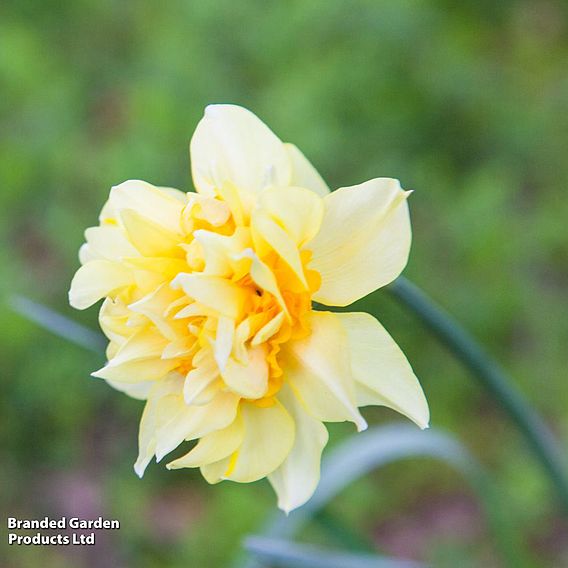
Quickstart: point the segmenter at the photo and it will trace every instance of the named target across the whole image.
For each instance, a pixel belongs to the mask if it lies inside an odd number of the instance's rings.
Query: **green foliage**
[[[411,198],[414,244],[407,274],[454,314],[501,360],[557,432],[567,439],[565,346],[567,342],[566,287],[568,280],[567,200],[561,198],[568,172],[568,77],[568,7],[558,0],[485,2],[334,0],[153,2],[6,0],[0,10],[0,253],[2,298],[21,293],[96,329],[96,308],[79,315],[66,306],[66,293],[84,228],[93,225],[110,186],[132,177],[190,190],[188,141],[206,103],[234,102],[251,108],[283,138],[294,142],[305,151],[332,186],[350,185],[375,176],[394,176],[416,191]],[[0,479],[0,510],[31,517],[66,514],[68,506],[119,518],[124,528],[100,549],[108,565],[157,566],[225,566],[245,534],[252,532],[276,503],[266,485],[210,487],[193,472],[169,472],[153,465],[142,482],[132,472],[141,403],[120,395],[88,374],[103,360],[37,328],[2,304],[0,308],[2,367],[0,386]],[[554,530],[556,513],[548,487],[523,444],[497,407],[413,319],[380,291],[356,306],[374,312],[405,349],[430,399],[433,424],[456,432],[496,476],[542,565],[560,565],[567,554]],[[348,517],[379,543],[385,553],[395,555],[394,528],[411,540],[418,559],[441,566],[496,565],[485,531],[439,533],[440,528],[413,525],[410,519],[432,508],[447,516],[447,496],[461,496],[460,483],[432,464],[398,464],[356,485]],[[15,566],[77,566],[60,550],[9,549]],[[373,422],[391,421],[395,414],[382,408],[366,412]],[[58,495],[59,485],[82,488],[75,494]],[[157,519],[161,532],[143,518]]]

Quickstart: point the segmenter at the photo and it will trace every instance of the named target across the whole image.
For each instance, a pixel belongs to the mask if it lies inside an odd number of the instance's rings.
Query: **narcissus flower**
[[[249,483],[267,476],[278,495],[279,507],[289,512],[310,498],[319,481],[321,453],[329,437],[324,422],[351,421],[362,431],[367,425],[358,407],[380,404],[397,410],[423,428],[429,423],[428,407],[420,386],[403,353],[378,321],[366,313],[335,313],[313,309],[313,301],[327,306],[345,306],[396,279],[407,262],[411,238],[407,196],[396,179],[379,178],[331,193],[319,174],[295,146],[281,142],[271,130],[249,111],[233,105],[209,105],[189,145],[195,194],[132,180],[113,187],[101,213],[99,226],[88,228],[80,254],[81,265],[71,284],[70,303],[81,310],[104,298],[99,322],[109,341],[106,366],[92,374],[131,396],[147,400],[140,424],[139,455],[134,468],[140,477],[154,455],[159,461],[186,440],[199,440],[188,453],[168,463],[168,468],[198,467],[210,484],[225,480]]]

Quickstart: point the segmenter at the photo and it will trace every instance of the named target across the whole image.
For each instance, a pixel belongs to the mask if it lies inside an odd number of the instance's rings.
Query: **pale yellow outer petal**
[[[179,401],[178,410],[170,416],[171,420],[157,430],[156,459],[159,461],[167,454],[175,449],[182,441],[196,439],[215,431],[226,427],[234,421],[237,411],[239,397],[231,393],[219,391],[212,401],[205,405],[186,405],[182,397],[178,397]]]
[[[142,477],[145,470],[155,453],[156,447],[156,434],[158,429],[170,420],[172,414],[178,406],[178,393],[182,387],[182,378],[176,374],[172,374],[164,379],[153,384],[148,397],[142,416],[139,429],[139,454],[136,462],[134,466],[135,471],[139,477]]]
[[[230,455],[237,450],[242,443],[244,434],[244,423],[241,415],[237,414],[235,421],[225,428],[211,433],[201,438],[196,446],[189,452],[183,456],[166,465],[168,469],[176,469],[188,467],[201,467],[205,465],[220,461]]]
[[[228,181],[240,189],[255,193],[270,185],[289,186],[291,171],[288,155],[281,141],[262,121],[249,111],[236,105],[211,105],[205,108],[205,115],[199,123],[191,140],[190,151],[193,181],[198,192],[213,196],[216,189]]]
[[[158,357],[153,358],[139,359],[126,362],[119,365],[108,365],[90,374],[94,377],[101,378],[110,381],[114,381],[122,383],[137,383],[145,381],[155,381],[163,377],[176,367],[177,363],[170,360],[163,360]]]
[[[106,260],[93,260],[79,268],[72,281],[69,293],[69,301],[72,307],[79,309],[86,309],[104,297],[115,294],[123,288],[134,283],[134,278],[131,270],[119,263]]]
[[[177,409],[178,405],[177,397],[173,395],[163,397],[156,401],[147,401],[140,423],[139,440],[139,455],[134,467],[135,471],[139,477],[142,477],[147,466],[155,454],[157,439],[156,434],[159,427],[163,424],[167,422],[172,413]]]
[[[311,334],[303,339],[290,342],[283,347],[282,363],[285,376],[298,397],[313,416],[323,421],[353,421],[360,432],[368,426],[358,410],[355,392],[355,385],[351,370],[346,332],[336,314],[328,312],[319,312],[311,311],[309,319]]]
[[[378,178],[356,186],[341,188],[325,197],[325,213],[320,231],[307,247],[314,253],[310,267],[320,273],[322,280],[320,289],[314,294],[314,300],[327,305],[346,306],[394,280],[401,272],[407,263],[411,241],[411,228],[406,200],[408,193],[402,190],[398,181],[390,178]]]
[[[229,467],[231,463],[231,455],[218,461],[207,464],[201,465],[200,470],[204,478],[208,483],[213,484],[219,483],[225,479],[223,476],[227,472]]]
[[[101,305],[99,313],[99,322],[102,330],[109,340],[121,344],[125,342],[128,337],[132,335],[133,330],[128,324],[129,317],[132,315],[126,305],[121,300],[114,300],[110,298],[106,298]]]
[[[291,452],[281,466],[268,476],[270,482],[278,496],[278,506],[287,513],[305,503],[314,493],[320,478],[320,472],[321,454],[328,440],[328,433],[325,425],[307,412],[287,385],[285,385],[277,396],[293,418],[296,428],[295,440]]]
[[[147,400],[147,399],[152,388],[155,383],[150,381],[146,382],[134,383],[126,383],[118,381],[106,380],[107,384],[119,391],[123,392],[133,398],[140,400]]]
[[[276,401],[272,406],[263,408],[257,406],[251,403],[244,403],[240,406],[244,427],[243,441],[238,450],[228,460],[227,468],[220,477],[243,483],[256,481],[265,477],[279,467],[286,458],[294,444],[295,428],[294,422],[290,415],[280,402]]]
[[[185,194],[177,190],[160,188],[140,180],[129,180],[111,189],[110,196],[101,213],[100,220],[102,224],[115,219],[122,210],[131,209],[169,230],[182,234],[181,217],[186,199]],[[175,196],[171,193],[175,191]]]
[[[163,377],[179,364],[174,360],[165,360],[161,358],[163,350],[168,343],[154,328],[146,328],[138,332],[128,339],[120,348],[114,357],[102,368],[92,374],[92,376],[112,381],[118,381],[124,383],[136,383],[144,381],[155,381]]]
[[[318,172],[301,151],[293,144],[285,143],[284,146],[288,154],[291,163],[292,171],[290,184],[296,186],[303,187],[310,190],[323,197],[330,192],[329,188],[326,183]]]
[[[337,315],[346,331],[351,352],[351,365],[354,377],[358,384],[359,405],[384,405],[404,414],[422,428],[428,427],[429,411],[427,402],[419,382],[401,349],[378,321],[368,313],[338,313]]]
[[[125,209],[132,209],[141,215],[170,230],[181,233],[181,215],[187,199],[183,192],[170,188],[156,187],[149,183],[139,180],[129,180],[111,188],[109,197],[102,210],[99,218],[102,225],[116,220],[121,211]]]
[[[86,244],[82,246],[87,248],[92,259],[99,258],[104,258],[108,260],[117,260],[123,257],[130,257],[137,256],[139,253],[128,240],[120,227],[116,225],[89,227],[85,232]]]

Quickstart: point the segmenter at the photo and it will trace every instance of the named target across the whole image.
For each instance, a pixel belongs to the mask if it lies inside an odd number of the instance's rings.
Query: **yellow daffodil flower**
[[[100,225],[86,230],[86,242],[80,250],[81,265],[71,284],[70,304],[82,310],[103,299],[99,323],[109,340],[106,366],[92,374],[131,396],[146,400],[139,433],[139,455],[134,468],[140,477],[154,455],[159,461],[186,440],[199,440],[188,453],[168,463],[167,468],[199,467],[208,483],[223,481],[251,482],[267,477],[277,493],[279,507],[288,512],[308,501],[319,481],[321,453],[329,437],[324,422],[352,421],[361,432],[367,425],[358,407],[369,405],[388,406],[412,419],[421,428],[428,427],[429,411],[423,392],[404,354],[377,320],[365,313],[336,313],[314,310],[312,302],[330,306],[345,306],[394,280],[406,265],[411,241],[407,196],[396,179],[378,178],[331,193],[322,178],[295,145],[283,143],[266,125],[245,108],[229,105],[209,105],[192,138],[190,149],[195,194],[132,180],[113,187],[100,215]]]

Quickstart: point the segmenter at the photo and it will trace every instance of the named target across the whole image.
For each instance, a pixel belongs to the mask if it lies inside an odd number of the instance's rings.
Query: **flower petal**
[[[101,213],[100,220],[103,224],[115,220],[123,209],[131,209],[167,229],[182,234],[181,217],[186,197],[182,192],[168,188],[159,188],[140,180],[129,180],[111,189],[110,196]]]
[[[79,268],[72,281],[69,293],[69,301],[72,307],[79,309],[86,309],[104,297],[115,294],[125,287],[134,284],[134,279],[132,273],[129,269],[118,263],[106,260],[93,260]]]
[[[410,223],[406,198],[408,194],[401,189],[398,180],[386,178],[378,178],[356,186],[341,188],[327,196],[324,201],[326,209],[320,231],[307,247],[314,253],[310,267],[319,272],[322,279],[321,287],[314,295],[314,300],[327,305],[346,306],[395,279],[406,265],[410,249],[411,237]]]
[[[112,387],[124,393],[133,398],[141,400],[147,400],[150,392],[155,382],[126,383],[118,381],[107,380],[106,382]]]
[[[270,216],[279,225],[284,229],[298,247],[300,247],[313,238],[318,232],[322,222],[324,211],[324,200],[313,192],[301,187],[289,187],[284,189],[280,188],[269,188],[262,192],[258,201],[258,206]]]
[[[119,217],[128,239],[139,253],[148,257],[171,256],[182,256],[183,252],[178,246],[183,239],[179,234],[169,230],[161,225],[142,215],[133,209],[124,209],[119,212]]]
[[[157,461],[161,460],[165,455],[172,451],[183,441],[196,439],[215,431],[226,427],[235,420],[239,398],[233,394],[219,391],[212,401],[205,405],[195,406],[184,405],[183,398],[179,396],[180,402],[179,411],[170,413],[170,420],[157,430],[156,437],[156,457]]]
[[[121,227],[114,225],[107,225],[103,226],[90,227],[85,231],[86,245],[90,254],[95,258],[104,258],[110,260],[117,260],[123,257],[128,257],[137,256],[139,253],[127,239]]]
[[[324,424],[310,415],[299,402],[289,387],[284,386],[277,396],[293,418],[296,428],[296,432],[294,444],[288,456],[281,466],[268,476],[270,482],[278,496],[278,506],[287,513],[305,503],[314,493],[320,478],[320,472],[321,454],[328,440],[328,433]]]
[[[128,305],[128,309],[132,312],[141,314],[153,323],[163,336],[171,341],[178,339],[184,330],[184,324],[166,315],[167,310],[171,304],[178,300],[182,296],[180,292],[171,288],[168,283],[164,283],[148,294],[135,302]]]
[[[193,235],[196,241],[202,245],[205,266],[203,272],[208,275],[223,277],[228,277],[232,275],[234,261],[233,257],[239,254],[245,249],[250,246],[250,231],[242,227],[238,227],[232,235],[227,236],[204,230],[198,230],[194,231]]]
[[[190,150],[193,180],[197,191],[214,197],[216,190],[228,180],[238,188],[255,193],[269,185],[288,186],[290,179],[290,163],[282,142],[264,123],[248,110],[235,105],[209,105],[205,110],[205,115],[199,123],[191,140]]]
[[[338,313],[337,315],[346,331],[351,352],[351,365],[354,378],[363,388],[359,388],[360,405],[374,404],[387,406],[403,414],[412,420],[421,428],[428,428],[429,416],[428,405],[420,384],[402,351],[392,338],[377,320],[367,313]]]
[[[284,146],[288,154],[291,164],[292,170],[290,184],[296,186],[306,188],[323,197],[325,197],[330,191],[326,183],[314,167],[300,150],[295,145],[285,142]]]
[[[154,381],[163,377],[180,364],[175,360],[162,360],[161,355],[168,342],[157,331],[151,328],[146,328],[138,332],[128,339],[120,348],[114,357],[102,368],[92,373],[92,376],[108,380],[126,383],[136,383],[144,381]]]
[[[233,343],[235,332],[235,320],[222,316],[218,318],[216,335],[214,351],[215,357],[219,370],[224,370],[230,355],[233,348]]]
[[[256,346],[261,344],[267,341],[280,330],[281,326],[286,314],[283,311],[278,313],[275,317],[270,320],[256,333],[251,342],[251,346]]]
[[[250,260],[248,270],[253,281],[261,288],[274,296],[285,313],[288,314],[287,306],[281,294],[276,277],[270,268],[262,261],[261,261],[251,248],[245,250],[239,255],[235,255],[235,260],[241,261]]]
[[[142,477],[147,466],[156,452],[156,433],[157,429],[171,419],[171,412],[177,408],[179,396],[175,396],[181,388],[181,384],[182,378],[178,375],[172,375],[162,380],[154,383],[150,391],[142,416],[139,429],[139,454],[136,462],[134,468],[138,476]]]
[[[273,250],[279,255],[290,268],[304,287],[308,290],[308,285],[306,280],[302,263],[299,251],[291,236],[275,221],[271,217],[267,212],[261,209],[256,209],[252,214],[251,224],[253,240],[257,253],[261,256]]]
[[[233,282],[227,279],[195,273],[181,273],[172,281],[171,285],[174,289],[180,287],[191,297],[197,301],[207,306],[216,310],[221,314],[236,321],[241,315],[246,297],[243,289]]]
[[[295,429],[294,422],[290,415],[281,403],[277,401],[271,407],[260,407],[250,403],[244,403],[240,405],[244,426],[244,432],[243,441],[237,452],[233,455],[229,465],[229,470],[224,472],[223,478],[239,482],[252,482],[262,478],[269,474],[279,467],[289,453],[294,443]]]
[[[168,469],[176,469],[188,467],[199,467],[219,461],[225,458],[237,450],[242,442],[244,434],[244,424],[241,416],[238,413],[235,421],[225,428],[211,433],[201,438],[196,446],[190,452],[166,465]]]
[[[306,338],[286,344],[283,348],[283,370],[297,396],[312,415],[320,420],[333,422],[350,420],[356,424],[359,431],[366,429],[367,425],[356,406],[355,387],[350,366],[346,332],[336,314],[328,312],[317,312],[311,311],[309,319],[311,333]]]
[[[187,405],[193,404],[197,405],[203,395],[220,375],[214,358],[212,356],[195,367],[188,373],[184,382],[184,400]]]
[[[266,394],[268,387],[268,376],[269,372],[265,346],[261,345],[252,348],[248,350],[248,359],[246,363],[242,364],[232,357],[229,358],[225,367],[220,373],[227,386],[234,392],[246,398],[255,399],[260,398]]]

